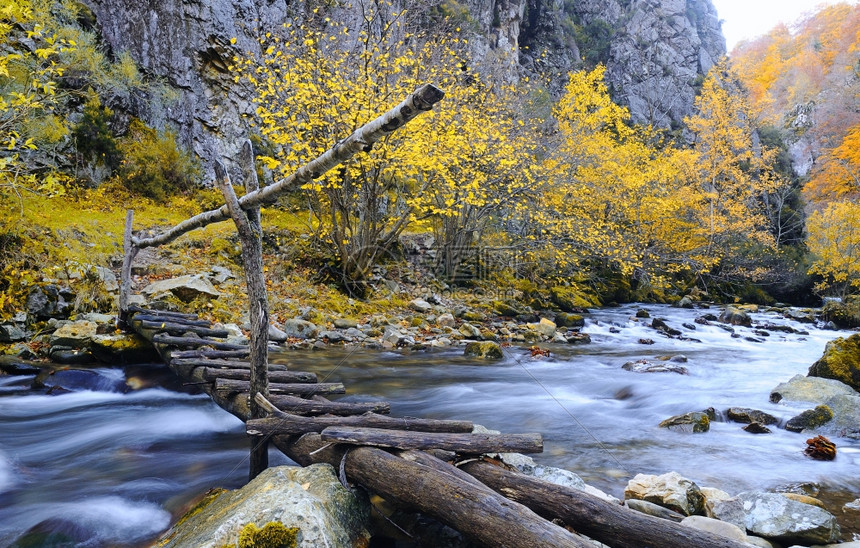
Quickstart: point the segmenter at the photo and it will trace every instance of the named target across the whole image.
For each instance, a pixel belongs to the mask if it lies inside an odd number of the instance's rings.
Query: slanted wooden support
[[[252,397],[258,393],[268,396],[268,378],[267,373],[269,313],[262,254],[262,234],[259,205],[251,206],[243,210],[233,189],[226,168],[219,160],[215,166],[217,183],[224,196],[227,208],[236,226],[241,245],[249,305],[250,339],[250,409],[252,417],[263,418],[263,413]],[[253,479],[268,466],[268,450],[266,441],[252,438],[249,479]],[[246,187],[251,191],[257,190],[258,184],[254,168],[250,140],[243,144],[242,160],[245,164]],[[253,182],[247,178],[253,176]]]
[[[320,394],[342,394],[346,392],[345,386],[341,383],[269,383],[268,391],[274,393],[309,396]],[[249,392],[250,388],[250,382],[246,381],[222,378],[217,378],[215,382],[215,389],[219,391],[232,392]]]
[[[257,191],[245,195],[239,201],[240,208],[246,209],[270,203],[287,190],[310,182],[360,152],[369,150],[378,141],[401,127],[419,115],[429,110],[444,97],[444,92],[431,84],[423,84],[399,104],[374,120],[357,129],[353,134],[338,142],[330,149],[289,176]],[[213,223],[229,219],[231,217],[228,207],[224,205],[217,209],[208,211],[187,219],[165,232],[149,238],[132,237],[132,243],[139,249],[166,244],[186,233]]]
[[[123,261],[121,269],[121,276],[119,306],[119,313],[117,317],[117,327],[121,329],[128,329],[129,300],[131,289],[131,271],[133,261],[139,250],[133,243],[133,226],[134,210],[127,210],[124,232],[123,243]]]
[[[428,432],[471,433],[474,423],[467,421],[456,421],[446,420],[398,418],[372,413],[350,416],[323,415],[314,417],[307,417],[283,413],[276,418],[254,419],[246,422],[246,432],[252,435],[287,435],[302,434],[310,432],[321,432],[328,427],[333,426],[369,427],[396,430]]]
[[[390,404],[386,402],[353,402],[329,401],[321,398],[305,399],[289,395],[271,394],[268,399],[279,409],[292,414],[309,416],[327,414],[343,416],[358,415],[368,412],[383,414],[390,414]]]
[[[489,434],[481,433],[458,434],[396,431],[377,428],[359,428],[344,426],[331,426],[322,431],[321,438],[325,441],[332,441],[342,443],[403,449],[432,449],[436,448],[463,454],[479,454],[504,452],[539,453],[544,450],[541,434]]]
[[[587,536],[615,548],[640,548],[644,547],[675,548],[742,548],[748,545],[712,533],[641,513],[617,504],[613,504],[582,491],[557,485],[514,471],[507,470],[484,461],[474,461],[462,464],[460,469],[507,497],[524,505],[548,519],[560,519],[567,525]]]
[[[346,446],[327,444],[318,434],[307,434],[301,437],[273,436],[274,444],[296,462],[305,466],[319,462],[327,462],[336,467],[343,465],[347,478],[360,484],[389,501],[406,505],[416,509],[455,529],[477,545],[495,548],[529,548],[542,547],[565,548],[594,548],[592,542],[542,518],[524,506],[495,493],[488,488],[462,478],[461,473],[451,465],[438,460],[432,465],[395,456],[382,449],[371,447],[352,448],[345,452]],[[435,459],[428,454],[425,459]]]

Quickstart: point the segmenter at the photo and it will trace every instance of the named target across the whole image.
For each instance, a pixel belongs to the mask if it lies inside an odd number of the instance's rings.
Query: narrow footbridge
[[[269,414],[267,418],[251,418],[249,346],[225,342],[228,333],[196,315],[128,307],[127,327],[150,341],[173,372],[185,382],[200,386],[219,406],[243,420],[254,448],[271,443],[301,466],[325,461],[340,471],[341,480],[357,483],[388,500],[410,507],[434,517],[482,546],[521,548],[550,547],[594,547],[586,536],[612,547],[717,548],[740,548],[746,545],[713,534],[640,513],[572,488],[554,485],[510,469],[489,456],[500,452],[539,453],[544,448],[540,434],[501,434],[473,433],[473,423],[466,421],[391,417],[388,402],[359,403],[332,401],[328,396],[347,393],[343,383],[319,381],[315,373],[289,370],[283,364],[268,364],[268,396],[256,395],[257,403]]]

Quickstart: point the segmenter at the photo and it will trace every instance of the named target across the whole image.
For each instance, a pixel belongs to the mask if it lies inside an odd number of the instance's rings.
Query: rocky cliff
[[[486,68],[513,80],[529,73],[550,74],[555,92],[561,89],[570,70],[606,63],[610,87],[616,100],[630,107],[634,120],[677,129],[691,110],[699,79],[726,51],[715,9],[709,0],[464,0],[460,3],[449,0],[441,4],[468,20],[462,31],[470,33],[473,52]],[[151,0],[86,0],[109,47],[114,51],[128,51],[146,73],[167,82],[179,94],[173,102],[141,97],[133,107],[137,114],[155,125],[175,124],[184,143],[200,156],[211,177],[212,159],[217,156],[235,157],[241,140],[248,135],[247,117],[253,111],[247,92],[233,84],[226,68],[233,53],[257,50],[256,35],[287,21],[299,21],[315,8],[330,9],[332,17],[348,20],[356,15],[356,10],[338,2],[290,2],[286,0]],[[400,2],[415,9],[416,2]]]

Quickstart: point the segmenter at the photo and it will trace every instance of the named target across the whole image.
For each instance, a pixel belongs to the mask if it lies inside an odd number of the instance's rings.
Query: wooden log
[[[124,230],[123,245],[123,260],[121,270],[121,276],[119,304],[119,313],[117,319],[117,327],[121,329],[127,329],[129,326],[128,322],[129,310],[129,299],[131,291],[131,273],[133,261],[140,249],[133,244],[133,225],[134,211],[129,209],[127,212]]]
[[[229,331],[225,329],[215,329],[207,327],[163,321],[163,322],[142,320],[142,321],[135,317],[133,321],[140,321],[140,327],[143,329],[152,329],[161,332],[166,332],[175,336],[181,336],[187,333],[194,333],[202,337],[210,337],[225,338],[229,336]]]
[[[188,325],[200,327],[211,327],[212,322],[206,320],[192,320],[179,317],[169,317],[137,313],[133,315],[134,320],[144,322],[159,322],[168,321],[174,324],[181,325]]]
[[[148,309],[133,305],[129,307],[129,313],[142,313],[148,315],[154,315],[160,317],[172,317],[191,320],[196,320],[200,317],[196,314],[190,313],[183,313],[172,311]]]
[[[307,372],[279,370],[271,370],[276,364],[270,364],[268,375],[270,381],[274,383],[305,383],[310,384],[318,382],[316,374]],[[250,381],[250,369],[233,369],[204,367],[202,373],[203,377],[208,380],[214,381],[219,378]]]
[[[473,425],[470,421],[457,421],[426,419],[415,419],[397,418],[371,413],[360,415],[346,416],[324,415],[313,417],[285,414],[281,415],[276,418],[254,419],[246,422],[246,433],[256,435],[291,435],[312,432],[318,433],[331,426],[367,427],[397,430],[443,433],[466,433],[472,431]]]
[[[269,392],[274,393],[309,396],[317,394],[342,394],[346,392],[344,385],[341,383],[317,383],[313,384],[291,383],[269,383]],[[215,389],[219,391],[248,392],[251,384],[247,381],[219,378],[215,382]]]
[[[510,471],[484,461],[474,461],[461,464],[460,469],[507,497],[523,504],[548,519],[560,519],[577,531],[614,548],[742,548],[748,545],[708,532],[681,525],[675,522],[650,516],[607,501],[578,490],[549,483],[515,471]]]
[[[374,428],[328,427],[321,434],[322,440],[357,445],[365,445],[403,449],[428,449],[437,448],[456,452],[462,454],[479,454],[504,452],[539,453],[544,451],[541,434],[487,434],[483,433],[469,434],[428,433],[420,432],[404,432]]]
[[[444,92],[430,84],[423,84],[398,105],[377,118],[361,127],[317,158],[304,165],[291,175],[268,186],[244,196],[238,201],[241,208],[248,209],[275,201],[280,195],[293,188],[310,182],[356,154],[370,149],[375,142],[398,129],[420,114],[429,110],[444,97]],[[226,204],[219,208],[202,213],[183,221],[169,230],[149,238],[132,238],[132,244],[140,249],[165,244],[192,230],[231,218]]]
[[[250,363],[246,361],[221,359],[176,359],[171,361],[171,365],[177,366],[208,367],[215,369],[226,369],[245,370],[250,371]],[[287,371],[287,366],[281,364],[268,364],[268,371]],[[306,373],[303,375],[315,375],[310,373]],[[224,378],[239,378],[227,376]],[[307,381],[311,383],[317,381]]]
[[[207,350],[203,349],[197,350],[177,350],[172,352],[171,356],[174,360],[179,359],[218,359],[241,358],[246,358],[249,353],[249,348],[245,348],[237,350]]]
[[[496,548],[531,548],[542,547],[565,548],[594,548],[590,541],[572,533],[540,517],[524,506],[460,478],[454,467],[441,461],[435,466],[429,466],[394,456],[379,448],[361,447],[350,449],[344,457],[343,446],[327,446],[318,434],[306,434],[300,438],[275,436],[272,441],[293,460],[305,466],[317,462],[327,462],[338,468],[342,459],[347,477],[387,500],[406,505],[433,517],[462,533],[466,538],[480,546]]]
[[[386,402],[345,402],[314,399],[309,400],[288,395],[270,394],[268,400],[280,409],[292,414],[309,416],[327,414],[345,416],[363,414],[367,412],[386,414],[390,413],[390,404]]]
[[[216,349],[227,350],[240,350],[248,347],[242,345],[216,341],[209,339],[189,337],[179,337],[168,335],[157,334],[152,336],[152,342],[156,344],[161,344],[169,346],[190,347],[210,346]]]

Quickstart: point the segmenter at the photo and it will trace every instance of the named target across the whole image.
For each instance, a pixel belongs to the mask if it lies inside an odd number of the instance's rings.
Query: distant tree
[[[843,297],[860,289],[860,205],[852,202],[835,202],[811,214],[808,223],[809,236],[808,245],[813,261],[810,267],[810,274],[820,276],[820,281],[816,287],[819,292]]]

